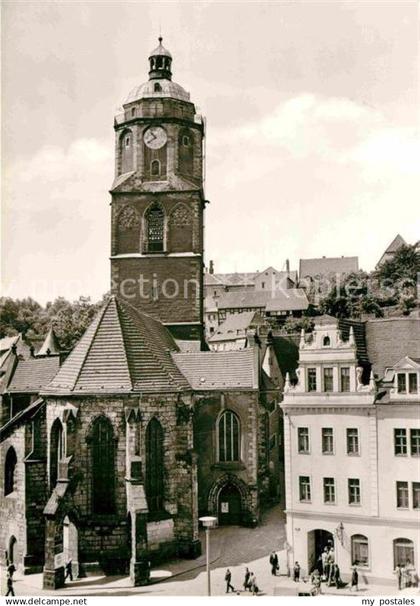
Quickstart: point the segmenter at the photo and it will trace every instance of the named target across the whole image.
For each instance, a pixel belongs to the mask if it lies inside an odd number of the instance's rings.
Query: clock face
[[[158,126],[153,126],[148,128],[144,134],[143,139],[145,143],[149,148],[154,149],[159,149],[165,145],[167,141],[167,136],[166,132],[162,127]]]

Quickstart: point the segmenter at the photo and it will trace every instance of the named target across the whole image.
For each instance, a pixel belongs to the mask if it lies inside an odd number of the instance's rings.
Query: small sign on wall
[[[54,556],[54,565],[55,569],[59,568],[63,566],[64,566],[64,553],[59,553]]]
[[[227,502],[221,502],[221,513],[229,513],[229,503]]]

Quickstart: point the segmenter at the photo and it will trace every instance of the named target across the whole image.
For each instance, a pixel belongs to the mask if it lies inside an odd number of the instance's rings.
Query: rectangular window
[[[402,481],[396,481],[397,503],[397,508],[409,508],[409,501],[408,482]]]
[[[323,478],[324,498],[324,503],[335,503],[335,482],[334,478]]]
[[[311,500],[311,494],[310,477],[308,476],[299,476],[299,500],[302,502],[310,502]]]
[[[327,392],[332,392],[333,390],[333,368],[324,368],[324,391]]]
[[[309,453],[309,428],[305,427],[298,427],[298,452],[301,453]]]
[[[358,428],[347,428],[347,454],[352,455],[359,455],[359,445]]]
[[[322,428],[322,453],[325,454],[333,454],[334,450],[333,437],[333,428]]]
[[[349,392],[350,390],[350,368],[346,367],[342,367],[340,375],[341,375],[341,391],[344,392]]]
[[[414,393],[414,394],[418,392],[418,378],[416,373],[409,373],[409,393]]]
[[[404,373],[400,373],[398,374],[397,375],[397,379],[398,393],[406,393],[406,374]]]
[[[410,435],[411,455],[414,456],[420,456],[420,429],[411,429],[410,431]]]
[[[420,509],[420,482],[413,482],[412,485],[412,491],[413,509]]]
[[[398,456],[407,455],[407,433],[406,429],[400,428],[394,428],[394,453]]]
[[[349,479],[348,480],[348,496],[349,504],[352,505],[360,505],[360,479],[351,478]]]
[[[308,391],[316,391],[317,389],[316,368],[308,368],[307,372],[308,386]]]

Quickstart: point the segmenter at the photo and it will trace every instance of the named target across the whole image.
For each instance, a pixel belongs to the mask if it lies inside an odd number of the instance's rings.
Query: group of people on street
[[[407,560],[406,564],[397,564],[395,571],[396,576],[399,590],[403,589],[407,587],[418,586],[418,578],[412,565],[410,560]]]
[[[245,575],[243,585],[244,591],[250,591],[253,595],[257,595],[259,591],[255,574],[247,568],[245,568]],[[225,575],[226,589],[226,593],[233,592],[235,592],[235,588],[233,586],[231,582],[232,578],[232,574],[229,568],[226,571]]]

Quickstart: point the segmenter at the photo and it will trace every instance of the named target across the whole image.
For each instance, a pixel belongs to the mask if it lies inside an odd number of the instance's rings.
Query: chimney
[[[214,264],[213,260],[210,260],[209,265],[209,272],[210,274],[214,274]]]
[[[290,270],[290,264],[289,259],[286,259],[286,269],[287,275],[289,278]]]

